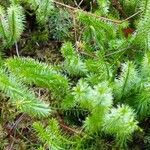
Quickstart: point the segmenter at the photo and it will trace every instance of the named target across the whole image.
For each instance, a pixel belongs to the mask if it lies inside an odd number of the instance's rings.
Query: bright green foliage
[[[133,110],[129,107],[125,105],[121,105],[123,106],[119,106],[116,108],[112,108],[110,112],[107,116],[105,121],[104,130],[107,133],[114,135],[116,139],[116,142],[122,147],[125,143],[126,145],[127,140],[130,140],[131,136],[138,128],[137,124],[139,123],[135,120],[135,114]]]
[[[89,110],[90,114],[91,113],[87,118],[84,125],[89,132],[97,132],[102,126],[104,122],[105,116],[112,105],[112,98],[113,100],[112,94],[112,90],[108,87],[108,83],[106,82],[104,82],[100,83],[92,88],[85,82],[81,80],[73,90],[73,93],[75,101],[80,104],[81,107]]]
[[[148,12],[149,10],[149,4],[150,4],[148,0],[142,0],[142,2],[141,0],[139,4],[138,2],[139,8],[142,12],[143,10],[142,15],[142,17],[145,15],[149,15],[145,12]],[[141,18],[141,19],[142,19],[142,18]]]
[[[99,6],[98,13],[100,10],[100,15],[107,15],[107,14],[109,11],[109,4],[110,4],[109,0],[98,0],[97,2]]]
[[[150,115],[149,110],[150,106],[149,83],[150,72],[149,69],[149,53],[146,53],[144,57],[142,63],[142,64],[139,70],[135,69],[138,68],[131,62],[124,63],[122,66],[122,71],[119,77],[115,80],[114,87],[114,92],[115,100],[119,101],[120,102],[126,102],[135,108],[136,112],[138,113],[138,117],[141,119],[143,119],[149,116]]]
[[[66,144],[70,144],[72,143],[68,140],[66,138],[61,132],[58,122],[54,119],[52,119],[48,122],[48,126],[46,128],[39,122],[34,123],[33,128],[34,126],[35,131],[36,131],[38,136],[43,143],[48,146],[49,149],[58,150],[64,150],[66,146]]]
[[[12,103],[19,109],[23,112],[25,112],[29,114],[30,115],[37,116],[42,117],[40,116],[45,116],[49,115],[50,110],[48,106],[48,105],[41,101],[37,98],[35,97],[34,93],[30,90],[13,76],[9,75],[7,75],[7,73],[4,69],[0,69],[0,90],[5,93],[6,96],[9,97],[10,97]]]
[[[0,7],[0,38],[4,39],[2,40],[7,40],[8,36],[8,25],[5,13],[4,9],[1,5]]]
[[[83,34],[83,41],[85,41],[87,47],[91,47],[90,49],[91,51],[96,50],[102,50],[106,49],[105,47],[107,46],[110,40],[115,38],[116,36],[116,31],[115,26],[111,23],[109,23],[102,21],[101,20],[91,16],[89,16],[81,12],[80,12],[78,17],[80,22],[84,24],[85,26],[85,28]]]
[[[112,92],[111,88],[110,88],[108,83],[106,82],[101,82],[103,83],[99,83],[98,85],[95,85],[93,89],[95,91],[93,91],[95,96],[94,97],[95,101],[97,101],[97,105],[102,105],[102,106],[107,108],[107,107],[109,108],[112,104],[112,98],[113,100]]]
[[[73,46],[70,42],[67,42],[62,46],[61,51],[64,58],[65,58],[63,66],[64,70],[66,70],[69,75],[74,76],[82,76],[80,77],[86,76],[87,78],[86,80],[92,84],[97,84],[101,81],[105,80],[109,80],[112,76],[112,71],[110,65],[104,61],[99,55],[97,59],[86,59],[86,60],[81,58],[81,57]]]
[[[88,82],[93,85],[95,85],[99,83],[100,82],[107,80],[109,81],[112,77],[112,69],[109,63],[106,62],[100,58],[96,59],[90,59],[86,60],[86,66],[88,70],[89,74],[88,74],[86,79],[87,81]]]
[[[149,50],[149,44],[148,44],[150,40],[150,34],[149,36],[150,30],[150,18],[149,20],[150,16],[150,1],[146,0],[147,1],[143,1],[141,5],[141,10],[143,11],[142,16],[142,17],[138,23],[137,26],[137,35],[136,39],[135,43],[136,42],[143,48],[145,49],[143,50]]]
[[[108,112],[108,111],[111,107],[112,105],[112,101],[113,97],[112,96],[112,92],[110,88],[108,87],[108,83],[104,82],[101,83],[94,87],[93,92],[94,92],[93,97],[94,98],[90,100],[94,101],[92,102],[95,106],[94,105],[93,110],[91,105],[91,115],[87,117],[85,121],[85,125],[86,129],[90,132],[96,132],[100,130],[101,130],[103,124],[106,116]]]
[[[31,3],[31,7],[36,11],[36,16],[37,22],[41,24],[45,24],[48,20],[54,8],[53,4],[53,0],[26,0],[30,5]]]
[[[138,6],[140,2],[139,0],[120,0],[120,3],[122,7],[123,5],[123,9],[128,16],[132,15],[133,14],[134,14],[137,9]]]
[[[84,122],[84,127],[87,132],[87,133],[92,134],[97,133],[102,131],[102,126],[103,128],[105,118],[107,114],[108,109],[107,106],[105,108],[100,106],[96,106],[91,112],[91,113],[86,119]]]
[[[34,84],[40,87],[47,88],[51,91],[53,92],[54,96],[61,97],[66,93],[69,87],[67,78],[63,76],[54,69],[55,68],[51,66],[46,64],[47,63],[42,63],[33,59],[29,58],[20,58],[14,57],[16,58],[11,58],[6,61],[6,64],[10,71],[15,74],[15,75],[20,77],[26,82],[32,84]]]
[[[141,88],[141,89],[137,95],[135,102],[135,108],[137,111],[139,118],[142,119],[149,117],[150,115],[149,108],[150,110],[150,88],[149,83],[146,83],[142,85]]]
[[[25,18],[23,12],[23,10],[21,6],[13,5],[9,7],[7,11],[8,15],[9,33],[10,32],[11,37],[10,41],[11,43],[16,42],[20,39],[21,33],[23,32],[24,28],[24,22]]]
[[[82,108],[87,108],[85,109],[91,110],[91,105],[93,109],[94,105],[95,106],[94,102],[92,101],[94,96],[93,90],[87,83],[82,80],[80,80],[77,85],[73,88],[73,93],[71,93],[75,96],[74,97],[75,100],[78,104],[79,102]]]
[[[81,104],[81,106],[87,109],[91,110],[95,108],[95,107],[100,105],[106,107],[106,108],[111,106],[112,102],[112,95],[111,90],[108,86],[108,83],[106,82],[99,83],[99,84],[93,87],[93,88],[88,85],[87,83],[82,80],[80,80],[76,87],[73,88],[73,94],[75,97],[75,101]]]
[[[150,80],[150,69],[149,71],[150,65],[150,52],[146,53],[143,59],[142,64],[141,73],[142,77],[142,81],[148,82],[147,81],[149,82]]]
[[[57,66],[42,62],[29,58],[19,57],[9,58],[0,63],[0,65],[5,64],[0,70],[0,91],[17,107],[22,112],[37,116],[45,116],[49,115],[50,109],[47,105],[36,97],[32,90],[27,88],[27,86],[34,87],[32,86],[42,87],[42,90],[47,89],[51,92],[46,92],[46,97],[50,98],[52,107],[55,112],[51,114],[54,119],[48,120],[42,120],[44,123],[37,122],[33,125],[40,140],[36,142],[39,144],[39,150],[49,149],[60,150],[74,149],[79,150],[90,149],[88,150],[99,149],[101,140],[107,140],[107,136],[111,136],[115,138],[118,147],[113,148],[113,138],[109,138],[109,142],[106,141],[106,148],[108,144],[109,149],[123,149],[132,138],[133,134],[139,129],[138,124],[140,120],[139,126],[145,126],[149,120],[150,114],[149,112],[150,108],[150,55],[148,51],[150,47],[150,0],[119,0],[121,8],[125,12],[124,16],[113,4],[113,1],[107,0],[97,0],[97,7],[93,0],[83,1],[80,7],[88,11],[71,12],[74,8],[68,9],[63,9],[67,5],[59,4],[51,0],[10,0],[10,4],[6,11],[3,7],[0,7],[0,40],[6,48],[18,42],[24,29],[25,20],[24,11],[26,12],[28,19],[27,26],[33,25],[36,35],[42,32],[46,33],[47,41],[42,40],[42,43],[38,43],[38,38],[45,39],[43,35],[31,37],[39,47],[43,46],[41,51],[45,49],[45,46],[51,46],[51,42],[58,42],[57,46],[62,43],[66,38],[71,37],[68,41],[63,44],[61,51],[64,61]],[[129,16],[139,11],[142,11],[127,21],[120,22],[126,15]],[[24,42],[29,41],[28,37],[22,39],[18,48],[22,48]],[[70,4],[75,7],[74,2],[69,0],[64,4]],[[76,34],[75,42],[69,31],[72,26],[72,36]],[[36,18],[37,24],[35,24],[31,18]],[[92,1],[93,7],[88,5],[84,7],[85,3],[89,5]],[[74,16],[76,21],[73,25],[72,21]],[[33,30],[27,29],[27,34]],[[59,126],[64,129],[62,132]],[[24,50],[22,50],[22,55],[24,55]],[[76,3],[82,2],[77,0]],[[9,51],[13,52],[14,48]],[[91,8],[92,12],[88,12]],[[26,87],[23,83],[27,83]],[[98,148],[93,147],[97,145]]]
[[[137,110],[138,114],[141,120],[142,119],[148,117],[150,115],[149,111],[150,107],[150,96],[149,92],[150,88],[149,84],[150,80],[150,53],[148,53],[150,52],[146,53],[144,57],[142,62],[141,73],[141,85],[139,93],[137,95],[135,103],[135,107]]]
[[[11,4],[15,5],[20,3],[22,1],[20,0],[9,0]]]
[[[1,37],[4,45],[4,46],[8,46],[7,47],[12,45],[18,41],[19,40],[22,33],[24,29],[24,25],[25,19],[23,9],[21,6],[17,5],[10,5],[12,6],[8,7],[7,12],[7,14],[1,6],[0,9],[0,39]]]
[[[120,100],[121,99],[125,96],[130,96],[128,95],[133,94],[133,91],[136,92],[136,89],[139,85],[140,79],[138,75],[138,72],[135,66],[132,62],[129,62],[122,64],[121,72],[122,71],[119,77],[117,78],[119,79],[115,79],[114,87],[115,97]]]
[[[64,44],[61,49],[62,54],[65,59],[64,64],[64,66],[65,70],[70,74],[68,75],[79,76],[85,76],[87,72],[86,64],[85,64],[81,58],[77,53],[70,42],[68,42]]]

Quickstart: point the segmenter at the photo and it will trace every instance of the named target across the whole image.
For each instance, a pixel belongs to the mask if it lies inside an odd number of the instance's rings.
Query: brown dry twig
[[[9,128],[8,126],[6,127],[8,131],[6,138],[7,137],[8,137],[12,135],[13,135],[13,134],[16,129],[18,125],[23,119],[25,116],[24,112],[23,115],[22,113],[20,117],[19,115],[19,117],[15,122],[12,127]]]
[[[70,127],[67,125],[66,124],[63,119],[59,113],[60,112],[56,112],[57,119],[59,123],[60,127],[61,127],[65,130],[71,133],[76,134],[80,134],[81,135],[82,134],[81,130],[80,130]]]
[[[15,142],[15,138],[13,137],[11,137],[11,140],[9,144],[6,148],[6,150],[13,150],[13,147]]]
[[[59,123],[60,126],[64,129],[72,133],[79,134],[81,134],[81,132],[76,130],[77,129],[74,129],[62,123]]]
[[[82,12],[87,15],[90,16],[100,19],[104,21],[107,21],[112,22],[118,24],[120,24],[132,18],[142,12],[140,11],[139,11],[131,16],[123,20],[115,20],[108,18],[96,15],[92,13],[85,11],[81,9],[80,9],[67,5],[66,4],[55,1],[54,2],[55,4],[69,9],[73,11],[73,13],[80,12],[78,11]]]

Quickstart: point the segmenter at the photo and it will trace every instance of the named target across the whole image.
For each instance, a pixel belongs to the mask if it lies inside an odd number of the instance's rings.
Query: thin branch
[[[6,150],[13,150],[14,142],[15,144],[15,140],[12,136],[12,141],[11,142],[7,148]]]
[[[77,5],[80,6],[83,2],[85,0],[81,0],[79,4]]]
[[[80,7],[77,2],[78,1],[74,0],[75,5],[80,9]]]
[[[7,136],[7,137],[11,135],[13,131],[15,131],[18,125],[22,120],[24,118],[25,114],[23,113],[15,122],[14,124],[9,131],[8,135]]]
[[[129,20],[142,12],[143,11],[139,11],[134,14],[123,20],[122,23],[128,20]]]
[[[96,18],[101,19],[105,21],[110,21],[111,22],[118,23],[118,24],[122,22],[118,20],[114,20],[107,18],[95,15],[95,14],[85,11],[81,9],[76,8],[62,3],[54,1],[55,4],[58,5],[62,6],[74,11],[74,12],[78,12],[79,11],[84,13],[90,16],[92,16]]]
[[[81,132],[67,126],[65,124],[59,123],[60,126],[66,130],[67,130],[73,133],[77,134],[81,134]]]
[[[80,51],[80,54],[82,54],[92,58],[96,58],[98,56],[94,55],[94,53],[90,54],[91,53],[87,53],[83,51]]]
[[[72,133],[78,134],[82,134],[81,131],[77,130],[66,125],[64,121],[61,116],[60,116],[58,112],[56,112],[56,114],[58,118],[59,125],[64,129]]]
[[[74,30],[75,42],[77,41],[77,35],[76,22],[76,17],[74,15],[73,18]]]
[[[127,49],[121,49],[123,50],[119,50],[105,55],[106,57],[111,56],[118,53],[125,51]]]
[[[53,2],[57,5],[58,5],[62,6],[75,11],[77,10],[81,10],[80,9],[67,5],[66,4],[55,1]]]
[[[98,16],[92,13],[85,11],[81,9],[80,9],[67,5],[66,4],[55,1],[53,2],[57,5],[61,5],[59,6],[65,7],[75,12],[79,12],[78,11],[85,13],[86,15],[94,17],[102,20],[105,21],[114,22],[112,23],[120,24],[132,18],[142,12],[140,11],[139,11],[131,16],[123,20],[115,20],[108,18],[100,16]]]
[[[18,46],[17,42],[15,42],[16,52],[17,56],[20,57],[19,53]]]

